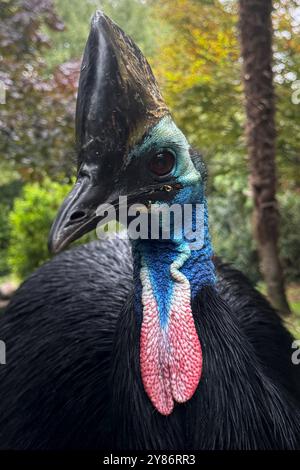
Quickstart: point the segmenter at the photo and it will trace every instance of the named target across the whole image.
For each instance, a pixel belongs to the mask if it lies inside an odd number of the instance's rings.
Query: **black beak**
[[[64,201],[52,226],[49,236],[48,246],[51,253],[55,254],[66,248],[69,244],[95,228],[100,219],[97,215],[97,206],[96,201],[102,200],[100,186],[95,186],[89,178],[85,177],[79,178],[74,187]]]

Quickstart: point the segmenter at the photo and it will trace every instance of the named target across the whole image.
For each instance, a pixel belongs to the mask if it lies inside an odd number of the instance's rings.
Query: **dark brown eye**
[[[152,157],[149,164],[150,171],[156,175],[161,177],[167,175],[171,172],[174,167],[175,163],[175,158],[173,154],[170,152],[166,151],[157,154]]]

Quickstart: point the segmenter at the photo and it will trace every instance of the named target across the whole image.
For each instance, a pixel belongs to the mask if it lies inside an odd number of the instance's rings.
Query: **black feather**
[[[42,267],[23,284],[0,321],[0,336],[7,344],[7,365],[0,367],[0,447],[18,449],[174,449],[178,450],[207,449],[293,449],[300,448],[299,371],[291,362],[291,347],[292,339],[274,310],[241,273],[216,261],[220,281],[217,288],[207,287],[202,289],[193,304],[193,312],[203,350],[204,365],[202,378],[195,396],[184,405],[177,406],[168,418],[155,411],[144,391],[141,381],[139,367],[139,332],[133,306],[132,258],[128,242],[120,240],[93,243],[64,253]]]

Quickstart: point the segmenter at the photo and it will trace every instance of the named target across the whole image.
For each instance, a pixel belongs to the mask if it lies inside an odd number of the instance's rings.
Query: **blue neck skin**
[[[201,213],[204,227],[202,244],[191,250],[183,232],[172,236],[167,240],[137,240],[132,242],[134,261],[135,298],[137,314],[141,320],[143,308],[141,300],[142,288],[140,277],[140,271],[143,266],[143,274],[147,271],[158,308],[160,323],[162,327],[167,323],[174,288],[178,283],[178,279],[173,280],[182,274],[185,276],[183,282],[189,281],[191,293],[191,302],[204,285],[215,285],[215,270],[212,261],[212,252],[208,224],[208,214],[205,196],[205,183],[202,177],[200,168],[197,169],[191,158],[189,143],[182,132],[176,126],[170,116],[166,116],[152,129],[142,143],[138,145],[130,155],[129,159],[135,158],[142,159],[147,152],[160,151],[160,149],[168,149],[176,154],[176,165],[173,174],[177,182],[181,183],[182,187],[170,203],[181,205],[184,209],[184,204],[192,204],[192,222],[193,232],[197,226],[196,223],[199,212],[199,203],[205,208]],[[169,268],[176,259],[175,275],[172,265],[173,277]]]
[[[138,240],[132,241],[132,246],[134,262],[134,273],[135,309],[140,323],[142,319],[142,304],[141,300],[142,292],[142,288],[140,276],[141,263],[146,263],[149,270],[151,282],[160,313],[160,322],[162,327],[167,324],[168,318],[168,314],[174,285],[174,281],[170,273],[170,266],[173,261],[183,256],[185,260],[179,271],[189,280],[191,291],[191,302],[202,288],[202,287],[215,284],[216,280],[215,269],[212,260],[213,252],[209,233],[207,204],[205,198],[198,195],[197,199],[204,205],[203,217],[204,219],[204,238],[202,246],[198,249],[194,249],[190,250],[186,241],[182,240],[180,241],[172,239],[168,240]],[[200,209],[193,205],[193,230],[196,211]],[[175,200],[172,202],[180,202]]]

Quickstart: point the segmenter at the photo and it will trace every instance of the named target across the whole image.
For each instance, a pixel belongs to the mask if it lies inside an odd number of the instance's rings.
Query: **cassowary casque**
[[[147,61],[132,40],[102,12],[94,15],[82,63],[76,113],[76,135],[78,155],[77,182],[63,204],[51,230],[49,246],[56,253],[103,221],[98,209],[103,204],[111,204],[120,215],[120,197],[127,197],[128,204],[147,205],[146,216],[162,207],[191,207],[190,220],[194,230],[200,213],[203,226],[203,241],[192,247],[185,231],[172,222],[169,236],[134,238],[129,229],[129,240],[116,239],[97,242],[60,254],[36,272],[22,285],[0,322],[1,336],[7,343],[8,365],[0,370],[0,448],[47,449],[75,448],[164,450],[221,449],[294,449],[300,446],[300,395],[299,370],[291,362],[292,338],[283,326],[277,314],[242,274],[214,259],[210,238],[205,190],[206,172],[201,156],[191,148],[185,136],[176,126],[166,105]]]

